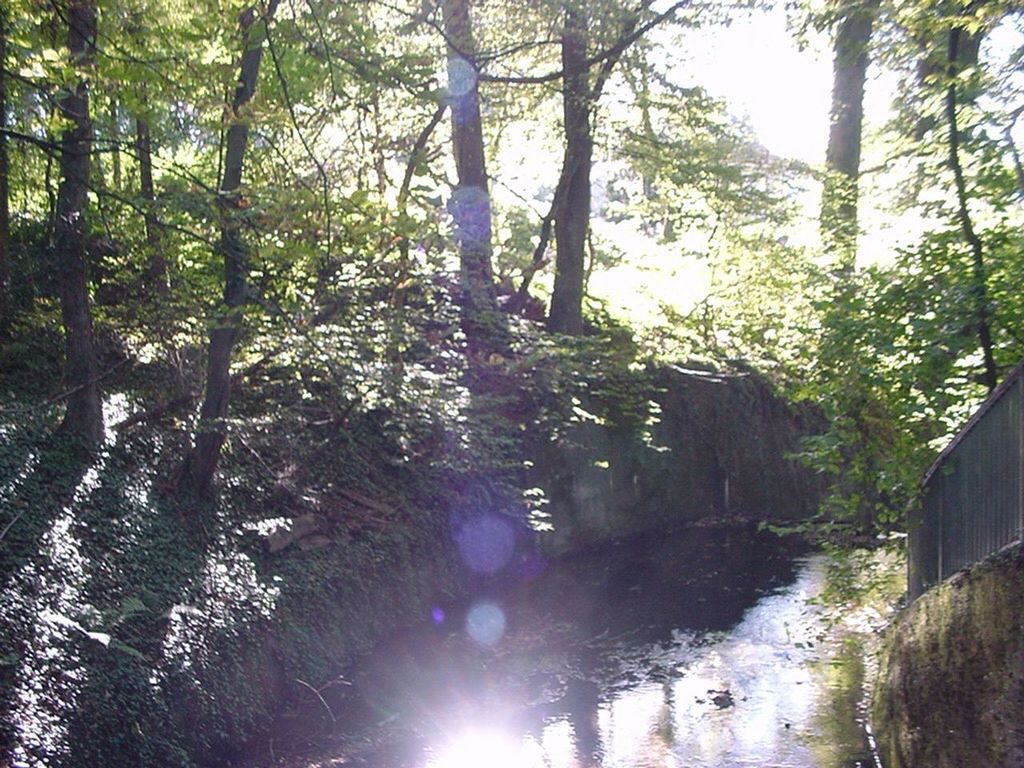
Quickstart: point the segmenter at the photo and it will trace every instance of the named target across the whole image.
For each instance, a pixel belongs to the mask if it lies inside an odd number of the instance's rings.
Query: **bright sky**
[[[709,25],[693,30],[663,29],[652,40],[665,59],[670,76],[681,86],[699,85],[723,100],[733,115],[747,122],[761,143],[776,156],[803,161],[814,168],[823,168],[827,143],[832,80],[831,45],[826,35],[819,35],[801,50],[788,26],[783,2],[774,7],[737,15],[728,26]],[[630,266],[595,272],[590,287],[592,294],[609,299],[613,306],[637,318],[647,315],[662,301],[684,308],[707,295],[709,274],[705,264],[664,247],[626,226],[596,219],[592,222],[596,236],[613,248],[630,256]],[[519,156],[517,161],[500,163],[501,167],[514,169],[505,176],[509,185],[521,191],[538,189],[539,184],[553,185],[561,155],[549,157],[533,151],[523,158],[523,146],[537,147],[541,137],[532,135],[512,136],[506,147]],[[862,221],[873,221],[861,243],[863,253],[875,261],[892,253],[895,242],[914,230],[885,211],[886,201],[879,198],[862,200]],[[878,126],[886,119],[893,94],[891,78],[880,77],[872,67],[865,100],[866,128]],[[810,188],[802,197],[807,237],[797,234],[790,242],[816,242],[820,188]],[[866,154],[865,165],[881,162],[881,158]],[[602,170],[596,165],[593,179],[599,186]],[[525,125],[521,129],[528,134],[536,129]]]
[[[778,1],[771,10],[757,10],[736,17],[729,26],[708,26],[682,32],[665,30],[654,39],[670,66],[670,72],[680,85],[699,85],[724,101],[732,115],[747,121],[760,142],[776,156],[803,161],[815,168],[823,168],[827,144],[832,81],[831,42],[825,34],[812,37],[802,51],[788,28],[784,4]],[[890,161],[891,148],[871,138],[891,117],[898,86],[897,76],[874,65],[869,68],[864,101],[865,116],[862,170],[887,166],[890,174],[867,173],[862,180],[859,213],[861,228],[858,261],[863,265],[891,262],[899,249],[917,241],[931,224],[915,210],[899,212],[892,200],[906,177]],[[590,290],[635,317],[643,317],[665,301],[681,309],[706,296],[709,274],[705,264],[674,254],[635,233],[595,219],[594,230],[604,241],[633,256],[631,267],[596,272]],[[985,57],[993,61],[1006,61],[1024,42],[1024,20],[1009,20],[987,36]],[[813,184],[800,198],[805,223],[790,241],[815,245],[818,235],[817,222],[820,188]],[[1016,124],[1018,140],[1024,144],[1024,119]],[[1019,87],[1024,92],[1024,77]]]
[[[801,51],[787,27],[785,12],[781,5],[771,10],[758,10],[737,18],[728,26],[710,26],[657,36],[656,42],[666,57],[672,77],[682,86],[699,85],[726,102],[730,113],[748,122],[760,142],[774,154],[820,167],[824,164],[828,130],[832,74],[831,55],[826,39],[817,40],[810,48]],[[592,293],[607,299],[618,309],[637,319],[652,316],[661,301],[685,310],[708,294],[710,275],[706,262],[684,257],[619,226],[596,220],[592,223],[596,234],[617,249],[632,256],[632,265],[594,273],[590,286]],[[811,189],[806,195],[809,238],[815,238],[819,190]]]
[[[706,26],[696,29],[656,35],[654,39],[678,84],[701,86],[724,100],[734,115],[747,120],[764,146],[778,156],[801,160],[815,166],[823,165],[827,139],[831,86],[831,53],[826,39],[817,39],[811,47],[801,51],[787,28],[785,12],[781,5],[769,10],[758,10],[739,16],[728,26]],[[521,189],[530,186],[529,179],[547,179],[550,187],[555,181],[545,159],[532,153],[510,165],[515,169],[505,175],[508,183]],[[524,146],[537,146],[533,126],[521,126],[508,143],[517,152]]]
[[[823,164],[827,139],[831,84],[831,63],[826,41],[818,40],[814,46],[801,52],[787,27],[785,13],[781,4],[769,11],[755,11],[725,27],[695,29],[683,34],[684,51],[678,54],[670,51],[669,57],[678,60],[679,81],[697,83],[727,102],[732,113],[748,120],[761,142],[776,155],[802,160],[815,166]]]

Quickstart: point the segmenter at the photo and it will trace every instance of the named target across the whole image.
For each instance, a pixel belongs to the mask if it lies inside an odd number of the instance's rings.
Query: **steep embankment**
[[[554,527],[552,551],[711,517],[794,517],[812,510],[813,478],[787,458],[811,423],[755,375],[723,375],[638,365],[633,355],[599,354],[586,347],[574,361],[546,353],[480,366],[482,396],[460,397],[460,371],[426,377],[425,394],[384,406],[342,400],[285,368],[266,366],[250,374],[236,392],[234,432],[222,460],[217,503],[196,509],[182,508],[168,492],[189,435],[188,415],[155,407],[142,370],[108,401],[109,442],[90,462],[57,456],[46,414],[0,429],[0,491],[16,510],[0,551],[0,756],[57,767],[224,764],[246,743],[260,743],[285,708],[317,710],[345,685],[338,679],[363,652],[399,629],[422,622],[470,583],[455,550],[459,526],[482,514],[505,519],[515,546],[532,539],[525,526],[509,522],[525,510],[528,485],[545,488]]]
[[[58,464],[52,448],[3,485],[15,508],[26,512],[7,528],[0,559],[0,722],[0,764],[36,764],[54,767],[225,764],[247,740],[262,738],[286,702],[316,701],[319,690],[336,683],[350,661],[389,633],[429,616],[430,606],[458,589],[448,530],[449,494],[440,478],[414,471],[393,460],[393,448],[374,420],[364,417],[315,428],[305,442],[278,445],[303,463],[275,484],[261,464],[278,463],[270,442],[242,432],[225,461],[225,484],[217,506],[184,515],[161,497],[162,470],[152,431],[116,431],[88,474]],[[54,491],[53,475],[72,478]]]
[[[703,520],[793,520],[807,517],[815,512],[823,485],[822,480],[792,458],[803,437],[813,432],[818,422],[813,412],[785,402],[762,376],[752,373],[718,373],[668,366],[654,370],[651,376],[651,416],[644,425],[623,425],[614,418],[584,421],[569,428],[561,438],[538,445],[533,479],[548,492],[555,529],[549,541],[555,550],[652,529]]]
[[[991,557],[932,589],[907,608],[887,631],[873,704],[873,722],[885,768],[1018,768],[1024,764],[1024,549],[1019,545]]]

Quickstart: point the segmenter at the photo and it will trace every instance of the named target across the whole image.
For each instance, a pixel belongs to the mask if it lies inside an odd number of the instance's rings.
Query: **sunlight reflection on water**
[[[802,563],[794,584],[755,603],[732,630],[699,637],[679,632],[668,649],[651,651],[662,661],[668,655],[672,672],[662,679],[643,679],[611,694],[585,693],[564,713],[548,717],[540,727],[524,734],[512,727],[494,730],[470,730],[439,747],[426,768],[461,768],[465,766],[549,766],[553,768],[618,768],[652,766],[699,768],[734,768],[769,765],[779,768],[836,768],[858,764],[845,744],[831,744],[823,734],[819,714],[829,708],[829,691],[816,666],[829,661],[819,645],[823,629],[818,611],[806,601],[820,592],[825,580],[825,558],[813,556]]]
[[[499,730],[480,729],[468,731],[457,738],[427,764],[428,768],[480,768],[484,766],[491,768],[543,768],[549,764],[545,759],[544,752],[534,740],[519,741]]]

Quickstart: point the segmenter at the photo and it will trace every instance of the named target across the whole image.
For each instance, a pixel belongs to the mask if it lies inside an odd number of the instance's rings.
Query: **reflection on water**
[[[507,731],[470,730],[456,737],[425,764],[431,768],[460,768],[473,765],[567,768],[661,767],[791,766],[802,768],[871,765],[862,745],[837,739],[834,722],[821,723],[817,712],[831,712],[835,691],[829,688],[820,666],[830,668],[837,659],[823,659],[818,647],[822,629],[815,611],[805,601],[820,590],[823,580],[823,558],[814,556],[801,562],[795,583],[757,602],[730,631],[700,636],[678,635],[668,650],[656,650],[659,666],[670,660],[674,666],[666,680],[646,680],[604,698],[596,685],[580,685],[563,700],[570,711],[549,717],[537,734],[525,734],[518,743]],[[849,729],[855,732],[854,712],[848,710]]]
[[[779,551],[779,542],[746,533],[698,531],[683,538],[600,552],[551,569],[528,587],[486,596],[486,606],[502,606],[505,634],[492,644],[472,640],[462,627],[474,625],[471,607],[462,618],[446,619],[447,630],[409,639],[382,652],[380,665],[358,683],[377,722],[399,724],[400,735],[359,758],[361,764],[447,768],[467,766],[573,768],[661,767],[668,768],[846,768],[875,766],[857,719],[861,677],[857,651],[827,638],[819,611],[807,602],[824,587],[826,560],[822,555],[796,558]]]

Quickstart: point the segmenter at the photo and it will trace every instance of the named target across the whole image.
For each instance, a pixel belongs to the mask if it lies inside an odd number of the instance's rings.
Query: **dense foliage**
[[[703,30],[765,9],[720,2],[378,1],[9,0],[0,11],[0,646],[2,741],[22,763],[180,764],[236,746],[266,727],[282,671],[323,685],[340,659],[426,601],[421,570],[439,556],[450,512],[481,505],[528,519],[537,499],[522,493],[523,440],[556,436],[573,419],[601,418],[642,432],[652,419],[647,362],[667,360],[762,372],[787,396],[821,410],[828,428],[806,440],[801,459],[833,480],[822,517],[900,531],[919,476],[939,447],[1024,351],[1024,172],[1016,142],[1024,101],[1023,16],[1012,2],[828,0],[788,6],[794,37],[836,41],[835,124],[855,126],[856,143],[817,169],[774,155],[672,55]],[[889,123],[838,120],[863,95],[866,70],[900,82]],[[308,559],[264,558],[268,532],[314,514],[326,529],[305,531]],[[880,210],[904,232],[881,247],[872,235]],[[670,287],[644,304],[630,294],[646,281]],[[401,569],[373,570],[385,552],[405,552]],[[385,606],[357,605],[363,579]],[[97,716],[83,716],[78,699],[105,702]],[[453,589],[437,565],[437,593]],[[823,215],[807,200],[824,188]],[[47,643],[63,653],[63,668],[47,655]],[[202,734],[182,723],[207,718]]]

